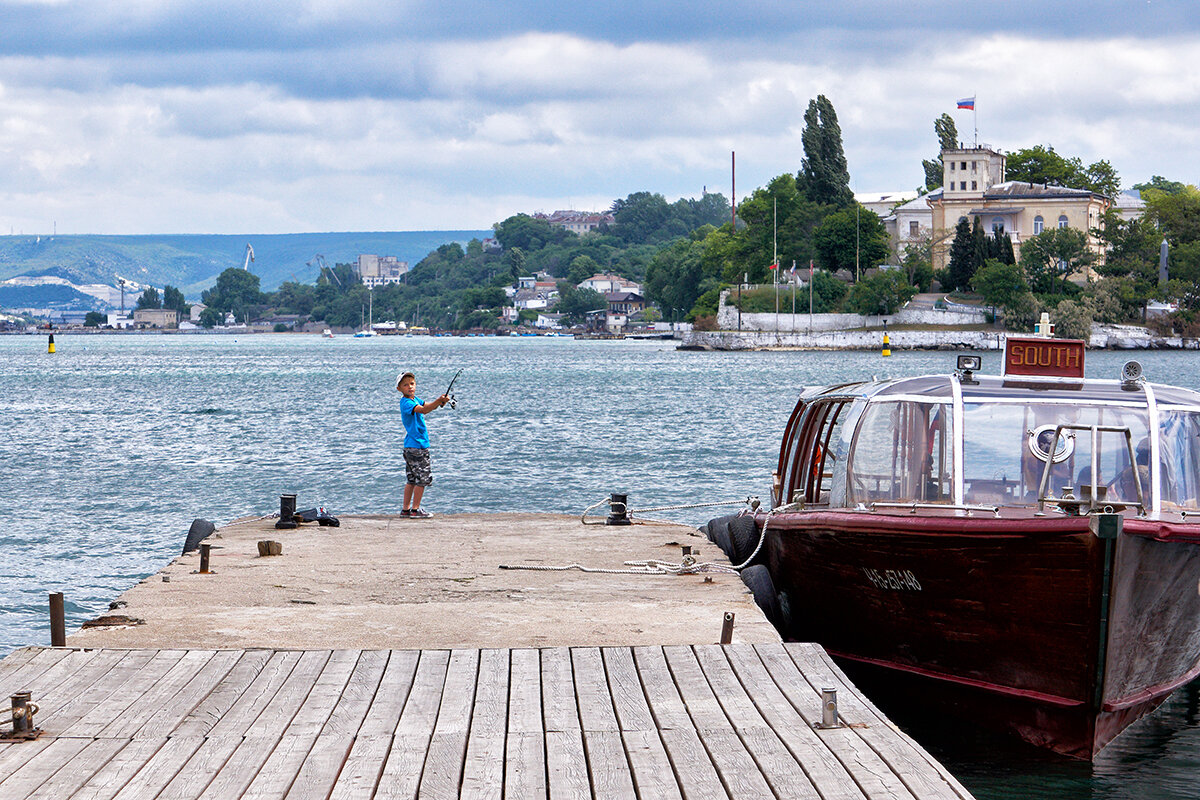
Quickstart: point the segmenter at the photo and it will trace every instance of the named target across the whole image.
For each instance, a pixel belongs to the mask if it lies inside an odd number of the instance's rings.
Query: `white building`
[[[640,285],[619,275],[611,274],[596,274],[578,284],[579,289],[590,289],[606,295],[608,294],[626,292],[640,295],[642,291]]]

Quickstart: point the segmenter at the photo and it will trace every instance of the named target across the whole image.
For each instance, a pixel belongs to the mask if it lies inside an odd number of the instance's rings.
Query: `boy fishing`
[[[401,416],[405,428],[404,455],[406,467],[406,483],[404,488],[402,518],[428,518],[433,516],[420,507],[425,488],[432,483],[429,440],[424,417],[432,410],[443,407],[451,400],[446,393],[427,403],[423,403],[415,394],[416,382],[414,373],[404,372],[397,380],[397,389],[403,396],[401,400]]]

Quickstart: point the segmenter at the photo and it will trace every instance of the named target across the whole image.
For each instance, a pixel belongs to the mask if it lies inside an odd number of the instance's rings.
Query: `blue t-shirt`
[[[406,433],[404,447],[428,449],[430,445],[423,413],[415,412],[416,407],[424,403],[418,398],[401,397],[401,414]]]

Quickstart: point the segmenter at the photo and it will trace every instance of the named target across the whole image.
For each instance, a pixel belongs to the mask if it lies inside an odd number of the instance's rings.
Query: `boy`
[[[427,518],[433,516],[419,507],[425,487],[432,483],[429,449],[429,442],[424,415],[445,405],[449,400],[449,396],[443,395],[425,404],[415,396],[416,379],[412,372],[404,372],[397,380],[397,389],[403,396],[401,402],[401,414],[406,433],[404,444],[404,454],[406,466],[406,479],[401,517],[410,518]]]

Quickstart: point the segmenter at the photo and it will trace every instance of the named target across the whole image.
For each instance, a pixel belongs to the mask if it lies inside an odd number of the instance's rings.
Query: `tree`
[[[916,293],[916,288],[908,284],[902,271],[894,269],[887,269],[875,272],[852,287],[846,302],[846,307],[853,313],[865,315],[888,315],[893,314]]]
[[[956,225],[954,238],[951,247],[947,275],[949,286],[943,287],[951,291],[969,288],[974,271],[974,242],[972,236],[972,228],[966,217],[962,217]]]
[[[1085,341],[1089,341],[1093,321],[1091,312],[1087,305],[1069,300],[1062,300],[1051,313],[1051,319],[1055,326],[1055,334],[1056,338],[1079,339]]]
[[[586,255],[580,255],[572,261],[567,274],[567,279],[572,285],[576,285],[601,272],[601,267],[594,259]]]
[[[235,267],[226,268],[220,275],[214,287],[202,293],[202,301],[205,305],[223,312],[232,312],[238,318],[245,316],[250,309],[261,304],[263,299],[260,289],[260,277],[254,273]]]
[[[601,309],[607,307],[607,301],[604,295],[592,289],[579,289],[564,282],[559,284],[559,300],[555,307],[556,311],[565,315],[569,322],[574,325],[582,324],[586,316],[587,312]]]
[[[853,273],[862,271],[882,263],[889,253],[887,233],[878,215],[857,205],[828,215],[813,233],[813,246],[819,265],[831,271],[847,269]]]
[[[83,325],[86,327],[96,328],[105,324],[107,320],[106,316],[100,312],[90,311],[85,316]]]
[[[199,321],[202,326],[207,329],[223,324],[226,315],[221,311],[212,307],[207,307],[201,312]]]
[[[972,230],[972,253],[967,283],[978,268],[984,264],[989,256],[988,242],[979,217],[975,217]]]
[[[137,301],[136,310],[149,309],[159,309],[163,307],[162,300],[157,290],[153,287],[148,287],[142,294]]]
[[[1085,167],[1078,157],[1067,159],[1055,152],[1052,146],[1038,145],[1017,151],[1006,157],[1005,179],[1035,183],[1041,183],[1088,190],[1114,198],[1120,191],[1120,178],[1109,162],[1102,160]]]
[[[1001,308],[1014,307],[1020,299],[1030,291],[1024,272],[1019,266],[991,258],[972,277],[971,288],[981,296],[986,304]]]
[[[933,280],[932,257],[932,234],[925,232],[904,246],[899,265],[904,269],[909,284],[917,286],[920,292],[928,291]]]
[[[847,285],[827,271],[818,268],[812,275],[813,313],[829,313],[837,311],[848,292]]]
[[[684,239],[678,241],[659,251],[647,269],[645,285],[646,298],[659,304],[667,318],[673,321],[679,320],[694,307],[698,298],[711,286],[701,287],[704,276],[703,261],[704,243]]]
[[[954,120],[950,115],[944,113],[934,121],[934,129],[939,141],[939,155],[933,160],[923,160],[922,163],[926,179],[925,190],[931,191],[942,186],[944,176],[943,165],[940,152],[949,149],[955,149],[958,145],[958,136]]]
[[[167,309],[176,310],[182,318],[188,314],[191,305],[186,300],[181,290],[168,284],[164,286],[162,298],[162,308]]]
[[[1034,292],[1042,294],[1065,292],[1067,277],[1094,263],[1095,257],[1088,247],[1086,233],[1070,228],[1049,228],[1022,243],[1020,264],[1029,278]]]
[[[849,175],[836,113],[831,102],[822,94],[811,100],[805,113],[805,125],[802,135],[804,154],[801,171],[803,190],[807,197],[814,202],[842,207],[850,205],[853,201],[853,195],[849,187]]]
[[[1140,192],[1144,192],[1149,189],[1153,189],[1168,194],[1178,194],[1184,192],[1187,188],[1186,184],[1176,181],[1171,181],[1161,176],[1153,175],[1150,181],[1136,184],[1131,188]]]
[[[765,188],[756,189],[740,206],[738,215],[745,227],[729,237],[719,239],[721,258],[731,267],[724,276],[727,282],[737,283],[747,272],[752,283],[769,279],[768,267],[777,253],[780,263],[789,265],[793,260],[802,265],[813,258],[812,236],[828,209],[807,198],[801,190],[794,175],[786,173],[772,179]]]

